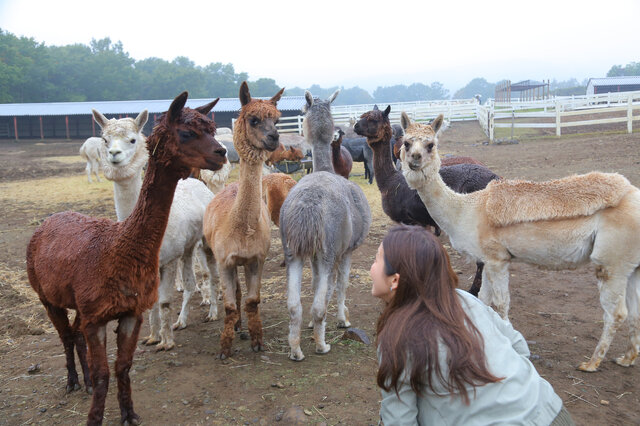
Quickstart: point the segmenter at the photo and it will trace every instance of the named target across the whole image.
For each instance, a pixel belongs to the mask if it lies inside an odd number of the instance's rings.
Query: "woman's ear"
[[[391,291],[392,291],[396,290],[399,282],[399,275],[400,274],[396,273],[391,276],[390,275],[391,281]]]

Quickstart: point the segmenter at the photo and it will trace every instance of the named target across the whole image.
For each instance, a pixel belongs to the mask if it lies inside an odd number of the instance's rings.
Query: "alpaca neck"
[[[368,139],[367,142],[372,149],[373,153],[373,160],[374,176],[378,187],[382,190],[385,185],[390,182],[390,178],[395,174],[399,173],[393,165],[390,149],[390,140],[372,140]]]
[[[457,230],[461,230],[465,227],[458,226],[462,223],[467,223],[469,216],[473,214],[474,210],[472,206],[468,205],[468,194],[461,194],[457,193],[447,186],[443,180],[439,172],[440,166],[440,159],[436,152],[436,159],[428,166],[420,171],[413,171],[409,170],[405,172],[405,168],[410,169],[403,164],[403,172],[407,181],[412,183],[412,187],[416,189],[421,199],[431,216],[442,229],[452,238],[458,235]]]
[[[239,186],[237,195],[234,204],[232,208],[231,217],[235,220],[236,224],[240,224],[248,229],[257,229],[257,225],[261,217],[262,199],[262,171],[263,163],[247,161],[240,157],[239,166]]]
[[[150,161],[147,169],[138,200],[132,212],[123,222],[123,229],[121,234],[122,246],[131,249],[131,245],[135,245],[135,253],[139,254],[139,259],[131,259],[132,261],[139,260],[143,263],[155,261],[157,269],[158,265],[159,253],[167,225],[174,194],[179,178],[177,174]]]
[[[313,171],[324,171],[332,173],[336,173],[332,162],[332,156],[330,144],[313,143],[313,148],[312,155],[313,167]]]
[[[140,171],[129,178],[118,181],[114,181],[114,197],[117,220],[121,221],[127,218],[134,209],[140,194],[142,183],[141,169]]]
[[[331,145],[332,159],[332,163],[334,166],[342,163],[341,148],[341,144],[339,143],[332,143]]]

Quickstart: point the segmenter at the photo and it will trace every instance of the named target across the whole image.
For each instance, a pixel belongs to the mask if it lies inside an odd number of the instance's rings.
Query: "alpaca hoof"
[[[279,266],[281,267],[285,267],[286,266],[286,262],[284,259]]]
[[[206,306],[211,304],[211,303],[210,299],[203,299],[200,304],[200,306]]]
[[[635,357],[631,359],[626,356],[626,355],[624,356],[619,357],[615,360],[616,364],[617,364],[623,367],[628,367],[634,365],[635,360],[636,358]]]
[[[293,361],[299,362],[304,360],[305,358],[301,350],[298,349],[298,350],[290,352],[289,359]]]
[[[93,387],[91,386],[86,386],[86,390],[87,394],[92,395],[93,393]]]
[[[339,320],[338,323],[337,327],[340,328],[347,328],[351,327],[351,323],[347,320]]]
[[[244,331],[238,334],[240,339],[243,340],[249,340],[250,337],[248,333]]]
[[[225,349],[227,350],[222,350],[218,357],[219,357],[220,360],[224,360],[230,357],[231,355],[231,350],[229,349]]]
[[[76,382],[77,383],[73,383],[67,384],[66,388],[66,392],[67,394],[81,389],[81,388],[80,384]]]
[[[142,341],[143,344],[149,346],[158,344],[160,341],[161,340],[157,338],[152,336],[145,337]]]
[[[599,362],[597,363],[591,363],[591,361],[587,362],[583,362],[576,368],[579,370],[585,372],[596,372],[598,368]]]
[[[172,343],[160,343],[155,347],[156,352],[163,351],[168,351],[174,348],[176,344]]]
[[[208,314],[205,318],[204,322],[210,322],[218,320],[218,316],[217,313],[215,314]]]
[[[308,322],[307,328],[312,329],[314,328],[314,324],[312,319],[309,323]]]
[[[317,345],[316,350],[316,354],[318,354],[322,355],[327,353],[330,352],[331,346],[330,344],[327,344],[323,346],[325,347],[320,346],[319,348]]]
[[[138,425],[142,424],[140,416],[134,413],[131,414],[125,417],[121,418],[121,421],[122,425],[126,426],[131,425]]]
[[[252,344],[251,348],[253,351],[254,352],[259,352],[264,350],[263,345],[260,343],[257,344],[253,345]]]
[[[187,327],[186,323],[182,322],[179,319],[177,322],[172,325],[172,330],[181,330]]]

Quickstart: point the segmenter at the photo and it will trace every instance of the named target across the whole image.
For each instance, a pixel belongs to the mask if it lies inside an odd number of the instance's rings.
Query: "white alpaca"
[[[79,151],[80,156],[87,162],[86,168],[87,178],[89,183],[92,183],[91,174],[94,173],[99,183],[101,180],[99,176],[100,163],[101,159],[101,147],[104,143],[103,139],[99,137],[90,137],[84,142]]]
[[[209,170],[205,169],[201,169],[199,175],[200,180],[202,180],[214,195],[221,191],[229,177],[232,168],[231,164],[228,160],[220,170],[214,171]]]
[[[455,193],[445,185],[439,174],[440,160],[437,150],[437,135],[442,122],[442,114],[429,125],[412,123],[404,112],[401,123],[405,129],[404,145],[401,150],[402,170],[409,186],[416,189],[434,220],[449,236],[452,247],[485,264],[479,298],[487,304],[493,304],[502,317],[507,319],[510,301],[508,287],[510,262],[523,262],[549,269],[571,269],[590,262],[595,264],[601,305],[604,311],[604,325],[601,337],[590,360],[579,365],[581,371],[595,371],[603,359],[617,329],[628,318],[630,329],[630,342],[627,352],[615,361],[622,366],[632,366],[640,350],[640,234],[640,190],[629,183],[623,176],[613,173],[589,173],[541,183],[522,181],[494,181],[483,190],[468,194]]]
[[[150,314],[151,335],[143,341],[147,344],[159,343],[157,348],[167,350],[174,348],[173,329],[186,327],[189,300],[195,288],[195,275],[193,271],[193,258],[199,241],[203,240],[202,227],[202,220],[206,206],[213,199],[213,195],[202,182],[195,179],[186,179],[178,182],[159,256],[160,274],[159,297]],[[103,169],[106,178],[114,182],[114,196],[118,220],[122,220],[130,214],[138,200],[142,179],[142,169],[148,158],[144,135],[141,132],[148,118],[147,110],[141,112],[135,120],[128,118],[117,120],[107,120],[99,111],[93,110],[94,119],[102,127],[102,135],[106,142],[103,146]],[[177,266],[181,259],[184,264],[182,277],[185,284],[182,307],[178,321],[169,327],[170,309],[170,298],[173,293]],[[208,265],[214,265],[213,259],[210,255],[202,267],[209,274],[210,289],[214,287],[212,274],[206,270]],[[214,299],[210,306],[208,320],[217,319],[217,305]]]

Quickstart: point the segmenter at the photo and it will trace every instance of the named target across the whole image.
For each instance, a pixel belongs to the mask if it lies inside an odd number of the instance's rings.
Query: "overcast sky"
[[[359,86],[371,92],[377,87],[400,84],[441,82],[452,93],[476,77],[485,77],[490,83],[509,78],[512,82],[528,80],[604,77],[611,66],[640,61],[640,0],[585,1],[541,0],[532,1],[450,0],[435,2],[321,0],[269,1],[217,0],[149,1],[33,0],[0,0],[0,28],[16,35],[31,37],[48,45],[89,44],[92,39],[108,37],[114,42],[121,41],[126,52],[136,60],[157,57],[170,61],[184,55],[202,67],[212,62],[233,63],[236,72],[247,72],[252,80],[263,77],[273,78],[281,86]]]

